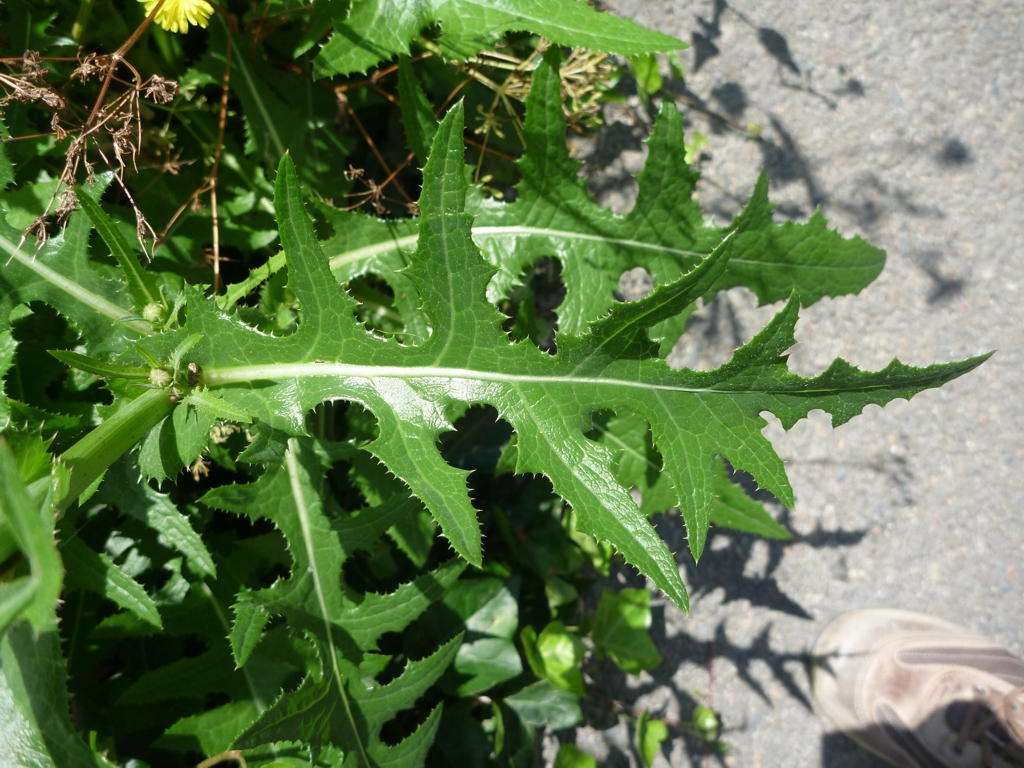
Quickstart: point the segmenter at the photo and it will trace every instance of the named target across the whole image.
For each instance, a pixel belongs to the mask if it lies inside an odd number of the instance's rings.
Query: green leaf
[[[6,440],[0,436],[0,518],[29,564],[30,575],[15,582],[18,586],[8,587],[0,597],[0,634],[17,619],[24,618],[36,634],[49,633],[55,630],[57,625],[56,610],[62,587],[64,568],[54,540],[52,507],[46,504],[40,509],[30,498],[18,469],[17,462]],[[66,473],[63,477],[55,472],[55,481],[66,483]]]
[[[457,652],[461,636],[427,658],[407,663],[404,673],[385,687],[363,679],[358,669],[367,652],[375,651],[376,640],[385,632],[400,631],[442,595],[460,574],[465,564],[455,559],[388,594],[355,595],[342,581],[342,563],[358,549],[368,549],[396,520],[418,508],[415,501],[406,496],[396,496],[379,505],[353,514],[338,513],[327,518],[320,490],[332,458],[324,448],[308,438],[291,438],[282,464],[270,467],[254,484],[221,486],[207,493],[201,500],[209,506],[272,521],[284,534],[294,561],[290,577],[265,589],[243,593],[236,607],[238,626],[232,633],[232,647],[238,665],[246,664],[268,615],[284,615],[291,631],[306,632],[316,638],[323,667],[323,677],[308,676],[297,691],[288,693],[245,732],[238,744],[248,746],[283,740],[310,743],[315,755],[327,741],[357,755],[359,764],[409,758],[411,766],[419,764],[430,745],[437,725],[437,711],[411,736],[393,748],[380,742],[379,728],[399,710],[408,706],[445,671]]]
[[[719,460],[716,464],[714,481],[715,485],[715,497],[708,520],[713,525],[756,534],[765,538],[778,539],[789,539],[793,536],[788,530],[773,519],[761,504],[750,498],[740,486],[729,479],[723,463]]]
[[[621,413],[605,418],[595,419],[594,427],[595,439],[615,451],[615,476],[623,486],[636,488],[641,494],[640,509],[646,516],[664,512],[680,503],[668,475],[662,472],[662,459],[653,444],[648,423],[641,415],[633,413]],[[713,469],[714,497],[709,514],[710,524],[756,534],[768,538],[787,539],[792,536],[784,527],[775,522],[762,505],[749,497],[740,486],[730,480],[721,459],[716,459]]]
[[[469,696],[483,692],[502,682],[519,676],[523,670],[521,658],[515,645],[511,640],[495,637],[484,637],[476,640],[464,642],[459,648],[453,663],[453,679],[457,680],[454,691],[461,696]]]
[[[110,468],[98,492],[96,500],[115,508],[147,525],[158,533],[160,543],[181,553],[185,558],[191,570],[198,575],[216,577],[216,570],[213,559],[203,540],[193,528],[187,516],[181,513],[168,495],[156,491],[142,477],[138,468],[128,458],[123,458]]]
[[[259,714],[259,707],[251,700],[240,700],[228,703],[214,709],[181,719],[165,731],[163,735],[153,743],[155,747],[180,752],[200,752],[207,755],[215,755],[230,748],[241,733],[256,720]]]
[[[385,686],[365,686],[360,680],[357,669],[340,660],[340,669],[318,681],[309,676],[297,691],[286,694],[237,740],[236,745],[244,749],[270,742],[299,740],[309,743],[315,761],[325,741],[356,754],[356,764],[369,766],[375,764],[421,765],[438,726],[440,707],[434,709],[417,731],[396,746],[388,746],[379,739],[380,728],[400,710],[411,706],[450,664],[462,639],[458,636],[425,659],[408,662],[402,674]]]
[[[138,465],[145,480],[153,478],[162,483],[165,479],[176,477],[182,469],[189,467],[206,447],[211,429],[217,421],[218,417],[205,408],[200,409],[188,402],[176,406],[171,414],[150,430],[142,441],[138,456]],[[238,412],[245,410],[236,406],[232,410]]]
[[[314,76],[319,78],[364,71],[379,62],[409,52],[409,44],[424,28],[439,22],[443,33],[439,42],[447,57],[464,60],[491,46],[507,31],[528,31],[542,36],[559,46],[576,47],[628,56],[657,51],[671,51],[687,47],[685,43],[656,31],[647,30],[628,20],[597,12],[587,4],[569,0],[518,0],[513,4],[492,0],[363,0],[354,6],[345,21],[335,21],[335,31],[314,62]]]
[[[546,679],[557,687],[580,696],[585,694],[583,679],[579,667],[586,652],[586,647],[576,634],[569,632],[561,621],[553,621],[546,626],[538,637],[532,627],[524,627],[521,633],[521,639],[531,668],[538,677]]]
[[[44,439],[39,433],[15,431],[11,430],[5,437],[15,458],[18,472],[23,482],[31,487],[34,482],[51,474],[52,457],[48,450],[54,438]]]
[[[122,269],[128,290],[132,298],[136,314],[143,317],[148,317],[157,312],[153,319],[158,319],[166,310],[166,303],[160,292],[154,277],[142,267],[134,251],[114,222],[90,196],[89,191],[78,187],[78,202],[96,230],[108,247]]]
[[[462,107],[457,104],[441,124],[424,175],[418,250],[405,274],[416,286],[433,334],[422,345],[409,346],[368,334],[354,317],[355,301],[335,283],[305,212],[290,159],[283,158],[275,195],[282,241],[289,260],[288,284],[303,309],[297,331],[286,337],[267,337],[220,313],[215,302],[188,291],[186,333],[204,337],[193,352],[209,389],[278,431],[303,435],[307,410],[328,399],[355,400],[378,418],[379,436],[365,446],[426,505],[456,550],[471,563],[481,563],[480,529],[464,483],[467,473],[446,463],[435,445],[440,434],[453,428],[447,416],[457,404],[491,403],[517,433],[517,472],[547,475],[556,493],[573,505],[576,530],[610,542],[680,606],[686,607],[685,591],[673,558],[610,468],[612,452],[584,436],[583,428],[594,411],[621,407],[642,414],[649,422],[667,473],[679,498],[694,556],[702,552],[714,495],[713,460],[721,454],[789,505],[793,497],[782,463],[762,434],[764,410],[775,414],[787,429],[816,407],[831,413],[838,426],[872,403],[882,404],[941,384],[978,366],[984,358],[919,369],[895,361],[879,373],[862,372],[839,359],[820,376],[806,380],[787,371],[785,351],[793,345],[798,303],[794,297],[757,336],[714,372],[668,369],[646,329],[686,309],[711,288],[736,248],[736,235],[693,270],[636,302],[616,306],[583,334],[559,333],[558,355],[547,355],[528,343],[510,344],[501,327],[504,318],[484,297],[493,272],[472,245],[469,217],[463,212],[466,188],[462,159]],[[168,334],[141,342],[154,350],[172,347],[181,334]]]
[[[87,590],[103,596],[158,628],[162,628],[162,622],[156,605],[142,586],[126,573],[104,553],[95,553],[76,537],[64,542],[62,553],[67,571],[66,583],[69,590]]]
[[[617,479],[623,486],[637,489],[641,495],[640,506],[641,512],[647,516],[664,512],[678,504],[678,496],[667,473],[663,472],[663,461],[653,442],[650,428],[646,419],[640,414],[621,410],[611,415],[602,414],[594,419],[592,434],[596,441],[606,446],[614,452],[614,472]]]
[[[244,666],[261,639],[266,625],[271,617],[270,612],[258,599],[254,599],[251,593],[243,592],[239,596],[232,608],[235,618],[229,638],[237,669]]]
[[[452,668],[446,678],[446,686],[462,696],[472,695],[486,690],[501,682],[517,677],[522,671],[522,663],[512,638],[518,625],[518,602],[505,583],[497,578],[459,580],[443,594],[442,601],[460,619],[467,632],[467,639],[459,649]]]
[[[401,518],[388,530],[388,535],[417,568],[423,568],[428,560],[429,554],[437,533],[438,526],[427,510],[422,507]]]
[[[656,285],[675,280],[718,245],[729,230],[736,230],[733,257],[713,290],[742,285],[755,292],[761,304],[785,300],[796,289],[804,307],[823,297],[858,293],[882,271],[886,254],[857,237],[847,240],[827,228],[819,212],[806,224],[774,224],[766,179],[762,174],[743,213],[726,229],[705,221],[693,196],[698,176],[688,165],[681,118],[671,99],[664,99],[648,145],[649,151],[644,170],[637,177],[639,189],[635,207],[625,216],[615,215],[592,199],[578,173],[580,164],[570,158],[565,139],[566,122],[562,109],[559,74],[560,53],[552,48],[537,69],[526,105],[525,154],[518,164],[523,173],[515,202],[507,204],[475,195],[470,198],[470,211],[477,214],[473,238],[498,272],[487,291],[493,302],[507,296],[522,274],[539,256],[558,256],[568,294],[558,309],[559,330],[580,333],[613,305],[620,274],[637,266],[647,269]]]
[[[565,119],[562,111],[557,51],[549,51],[536,71],[527,104],[526,151],[519,165],[523,173],[515,203],[502,203],[473,192],[467,200],[468,211],[474,214],[473,237],[486,259],[498,269],[487,290],[494,303],[509,295],[538,257],[554,255],[561,261],[568,294],[558,310],[560,332],[585,333],[588,324],[613,306],[620,274],[637,266],[646,268],[657,284],[674,280],[697,264],[734,228],[736,232],[729,266],[704,299],[735,285],[753,290],[762,304],[785,300],[796,290],[804,307],[824,297],[857,293],[881,274],[886,254],[858,238],[844,239],[816,212],[806,224],[773,222],[766,177],[761,176],[744,211],[729,228],[720,228],[705,220],[693,196],[698,175],[688,165],[681,118],[669,99],[664,101],[650,140],[647,165],[637,179],[640,189],[634,209],[626,216],[616,216],[591,198],[565,143]],[[416,291],[401,274],[417,241],[414,220],[384,221],[318,204],[318,209],[332,224],[336,235],[322,245],[339,282],[370,272],[381,275],[393,289],[409,333],[424,339],[423,331],[408,325],[420,315]],[[666,357],[685,327],[685,312],[656,326],[651,337],[662,338],[662,357]],[[242,285],[234,301],[285,264],[281,254]]]
[[[150,333],[150,326],[143,321],[131,319],[132,309],[124,305],[123,285],[114,277],[114,270],[105,270],[88,260],[89,223],[84,213],[79,212],[72,215],[63,232],[51,237],[42,248],[37,249],[34,243],[21,243],[21,233],[12,228],[0,214],[0,331],[7,329],[10,309],[19,304],[40,300],[50,304],[75,323],[86,342],[86,351],[91,355],[122,351],[125,346],[125,336],[136,337]]]
[[[65,665],[61,653],[60,638],[55,629],[36,635],[28,622],[16,622],[0,639],[0,766],[32,766],[36,768],[111,768],[111,764],[90,750],[76,732],[70,720]]]
[[[527,686],[512,696],[506,697],[504,701],[526,724],[538,727],[549,726],[555,730],[572,727],[583,721],[582,713],[575,695],[556,687],[546,680],[542,680]]]
[[[113,415],[63,453],[60,458],[70,472],[70,480],[66,493],[59,501],[61,512],[95,483],[113,463],[149,433],[157,428],[174,406],[166,390],[154,389],[145,392],[121,408]]]
[[[149,381],[151,369],[143,367],[113,364],[91,358],[71,351],[55,350],[48,350],[49,354],[66,365],[99,377],[114,379],[119,378],[135,381]]]
[[[221,642],[197,656],[181,658],[168,664],[147,671],[124,690],[115,702],[115,706],[122,709],[152,705],[159,702],[177,698],[188,698],[201,699],[211,693],[230,690],[239,686],[243,673],[234,671],[226,643]]]
[[[4,191],[9,184],[13,183],[15,176],[14,168],[8,156],[5,143],[0,142],[0,192]],[[0,117],[0,139],[11,139],[10,134],[2,117]]]
[[[11,420],[11,407],[5,391],[5,379],[8,371],[13,364],[17,344],[10,330],[1,330],[0,335],[0,431],[6,430]]]
[[[433,110],[411,65],[408,56],[402,55],[399,59],[399,92],[402,120],[409,148],[414,152],[421,165],[425,165],[430,147],[437,130],[437,122]]]
[[[210,394],[204,389],[193,389],[182,400],[198,409],[212,415],[221,420],[243,423],[252,423],[251,415],[221,398]]]
[[[330,90],[314,88],[307,75],[267,64],[262,50],[245,36],[231,33],[230,94],[240,102],[245,128],[245,153],[262,162],[268,171],[274,168],[285,153],[290,153],[310,182],[316,181],[327,198],[341,191],[340,182],[352,141],[333,128],[337,113],[337,99]],[[198,65],[220,87],[223,81],[228,41],[227,23],[220,17],[210,25],[208,54]],[[253,248],[265,247],[273,241],[273,230],[260,227],[252,233],[257,239],[250,244]],[[222,164],[222,184],[226,167],[241,165],[238,156],[229,164],[229,154],[225,153]],[[242,217],[229,216],[226,222],[244,228]],[[250,192],[253,188],[244,172],[238,173]]]
[[[597,763],[595,758],[583,752],[574,743],[563,743],[560,747],[554,761],[553,768],[597,768]]]
[[[641,757],[645,768],[650,768],[661,747],[661,743],[668,737],[668,728],[664,721],[651,718],[649,710],[644,710],[637,721],[635,731],[635,743],[638,753]]]
[[[596,652],[600,658],[609,657],[625,671],[638,676],[642,670],[654,667],[662,660],[650,636],[651,613],[649,605],[650,593],[645,589],[626,589],[616,593],[604,588],[599,604],[592,633]]]
[[[472,633],[508,639],[513,637],[518,624],[518,601],[502,580],[495,578],[480,578],[459,581],[444,593],[442,602],[461,618],[466,629]]]
[[[653,53],[638,56],[630,57],[629,66],[635,78],[641,98],[645,102],[662,88],[663,80],[659,71],[657,58]]]

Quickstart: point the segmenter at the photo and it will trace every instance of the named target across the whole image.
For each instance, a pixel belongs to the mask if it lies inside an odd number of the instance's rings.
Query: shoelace
[[[982,751],[982,763],[985,768],[993,768],[994,760],[997,756],[1015,766],[1024,767],[1024,685],[1007,692],[997,709],[1002,711],[995,713],[983,698],[979,697],[968,704],[966,714],[960,726],[953,747],[959,752],[970,741],[979,743]]]

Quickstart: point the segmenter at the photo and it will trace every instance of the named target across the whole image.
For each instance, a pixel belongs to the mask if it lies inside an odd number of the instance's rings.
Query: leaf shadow
[[[689,690],[677,682],[677,672],[686,662],[713,671],[715,662],[728,659],[742,681],[770,707],[775,704],[752,671],[758,662],[768,667],[773,678],[805,709],[813,711],[806,685],[791,668],[807,669],[808,659],[806,653],[778,652],[771,647],[771,624],[765,626],[760,634],[745,646],[729,639],[724,621],[717,624],[713,641],[704,642],[682,632],[668,638],[665,632],[665,606],[652,606],[651,634],[663,655],[663,662],[643,675],[640,682],[630,677],[612,662],[591,657],[584,664],[584,672],[591,680],[583,703],[584,725],[593,730],[584,734],[587,740],[598,740],[606,754],[601,761],[602,765],[641,765],[631,738],[623,739],[617,731],[624,726],[631,730],[629,721],[648,708],[655,717],[667,717],[671,735],[662,745],[662,753],[670,762],[673,743],[680,742],[691,764],[700,765],[705,758],[714,757],[720,766],[725,766],[724,755],[713,750],[689,725],[697,708],[709,704],[702,692]],[[726,724],[719,736],[727,744],[730,734],[746,731],[750,725],[744,721],[734,725]],[[581,733],[571,730],[556,734],[560,741],[575,741]]]
[[[753,606],[762,607],[807,620],[814,618],[799,602],[784,592],[775,575],[787,550],[795,545],[807,545],[816,549],[849,547],[858,544],[867,534],[867,530],[829,531],[818,526],[808,534],[794,534],[790,540],[768,540],[749,534],[718,528],[710,529],[704,556],[699,564],[694,562],[688,550],[684,523],[680,515],[663,515],[654,522],[656,528],[671,550],[677,553],[676,559],[685,572],[692,596],[700,597],[722,589],[722,603],[745,599]],[[783,508],[776,518],[783,525],[789,528],[790,510]],[[755,549],[767,549],[766,563],[760,569],[754,561],[759,558]],[[761,570],[760,574],[750,574],[751,570]],[[754,497],[767,494],[760,490]]]

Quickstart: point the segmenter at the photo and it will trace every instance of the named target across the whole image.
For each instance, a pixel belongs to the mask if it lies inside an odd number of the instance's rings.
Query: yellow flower
[[[206,28],[208,24],[208,20],[214,11],[213,7],[205,0],[165,0],[164,4],[157,13],[154,20],[159,26],[168,31],[176,33],[186,33],[190,24]],[[148,16],[160,0],[138,0],[144,4]]]

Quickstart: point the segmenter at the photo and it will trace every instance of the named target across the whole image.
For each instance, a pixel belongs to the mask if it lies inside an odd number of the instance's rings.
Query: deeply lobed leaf
[[[378,418],[381,436],[367,446],[428,507],[457,551],[473,564],[481,562],[479,528],[465,489],[465,473],[445,463],[434,445],[439,435],[452,427],[445,414],[457,403],[489,403],[516,429],[519,471],[548,475],[556,492],[573,505],[579,530],[609,542],[684,608],[686,595],[673,558],[610,469],[612,453],[583,436],[592,412],[625,407],[647,419],[687,524],[692,553],[701,556],[714,494],[714,462],[720,454],[787,503],[793,498],[781,461],[761,434],[763,410],[776,414],[787,428],[816,407],[829,411],[840,425],[870,403],[881,404],[938,385],[977,366],[981,358],[918,370],[896,362],[878,373],[862,372],[840,360],[815,379],[802,379],[787,371],[785,352],[792,344],[799,303],[796,297],[727,364],[712,372],[673,371],[660,359],[646,329],[687,309],[721,279],[740,236],[734,235],[692,271],[637,302],[618,305],[583,333],[561,332],[557,356],[545,355],[530,344],[510,344],[500,326],[503,318],[485,298],[493,272],[473,244],[462,159],[462,106],[455,106],[440,126],[425,173],[417,254],[404,274],[416,287],[432,329],[430,339],[413,348],[370,335],[353,319],[354,301],[335,282],[304,210],[290,159],[282,160],[275,197],[282,239],[289,262],[289,286],[302,304],[302,318],[296,333],[284,338],[266,337],[218,311],[215,304],[192,293],[184,333],[203,335],[195,350],[206,386],[260,420],[289,434],[302,434],[306,410],[327,399],[358,401]]]

